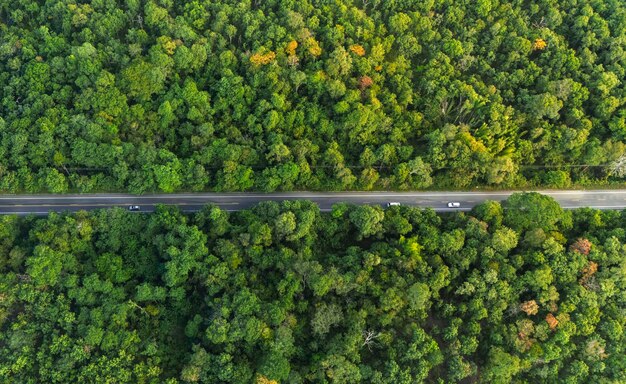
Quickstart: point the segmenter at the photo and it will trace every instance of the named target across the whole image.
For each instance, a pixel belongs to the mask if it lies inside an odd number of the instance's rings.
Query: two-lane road
[[[122,207],[126,208],[130,205],[139,205],[144,212],[151,212],[157,204],[162,204],[179,206],[184,212],[195,212],[208,203],[213,203],[225,210],[234,211],[248,208],[262,201],[307,200],[315,202],[324,211],[330,210],[333,204],[340,202],[355,204],[366,204],[385,205],[389,202],[398,202],[404,205],[433,208],[437,211],[469,210],[474,206],[486,200],[502,201],[514,192],[500,191],[497,192],[316,192],[254,193],[197,193],[144,195],[110,194],[42,195],[0,195],[0,214],[12,214],[25,215],[29,214],[44,215],[50,212],[89,210],[114,207]],[[555,198],[565,209],[588,207],[600,209],[626,209],[626,190],[589,190],[587,191],[537,191]],[[462,208],[447,208],[447,202],[459,202]]]

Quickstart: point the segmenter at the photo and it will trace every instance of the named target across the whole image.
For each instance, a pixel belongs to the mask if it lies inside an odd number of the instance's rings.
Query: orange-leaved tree
[[[356,44],[349,46],[350,51],[351,51],[357,55],[360,56],[364,56],[366,52],[365,53],[365,49],[360,45]]]

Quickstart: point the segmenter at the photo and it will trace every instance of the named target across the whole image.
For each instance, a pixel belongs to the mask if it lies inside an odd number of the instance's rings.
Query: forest
[[[441,214],[407,206],[392,207],[336,205],[326,213],[309,201],[264,202],[247,211],[228,212],[211,205],[194,214],[182,214],[176,207],[161,206],[152,214],[136,214],[119,208],[42,217],[0,216],[0,383],[169,383],[246,383],[267,384],[290,383],[601,383],[626,383],[626,211],[562,210],[553,199],[536,193],[514,194],[507,202],[486,202],[467,212]]]
[[[54,192],[124,191],[134,193],[214,190],[223,191],[426,189],[566,187],[622,183],[626,173],[626,3],[621,0],[485,0],[469,1],[445,0],[0,0],[0,192]],[[622,168],[612,167],[621,158]]]

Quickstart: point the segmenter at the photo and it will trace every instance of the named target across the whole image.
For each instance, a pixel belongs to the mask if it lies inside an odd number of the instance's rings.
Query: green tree
[[[539,227],[545,230],[550,230],[555,229],[556,223],[563,219],[563,212],[561,207],[553,198],[534,192],[526,193],[515,193],[508,198],[504,205],[505,210],[504,219],[504,223],[508,226],[518,231]]]
[[[503,383],[509,383],[515,375],[521,370],[520,359],[506,352],[501,347],[495,347],[490,349],[486,366],[483,374],[484,382]]]
[[[380,207],[376,207],[365,205],[364,206],[360,206],[352,210],[349,215],[350,220],[357,230],[360,238],[367,237],[379,234],[382,229],[382,222],[384,218],[384,213]]]

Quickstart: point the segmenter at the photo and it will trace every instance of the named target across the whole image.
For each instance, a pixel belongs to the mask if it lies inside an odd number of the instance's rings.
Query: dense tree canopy
[[[154,191],[203,190],[379,189],[466,188],[471,186],[518,187],[537,185],[560,187],[617,181],[624,168],[610,168],[626,151],[626,4],[619,0],[524,1],[286,0],[88,0],[0,0],[0,190],[9,192],[118,190],[138,193]]]
[[[550,211],[550,225],[526,225],[537,212],[519,209],[517,222],[509,218],[508,209],[539,197],[520,194],[504,205],[488,202],[467,213],[438,215],[431,210],[395,206],[383,211],[378,207],[338,205],[329,213],[323,213],[311,202],[263,203],[249,210],[229,213],[209,205],[197,214],[184,215],[172,207],[159,207],[154,214],[135,214],[119,209],[35,218],[0,217],[0,381],[14,383],[355,383],[483,382],[617,383],[626,381],[626,298],[626,211]]]

